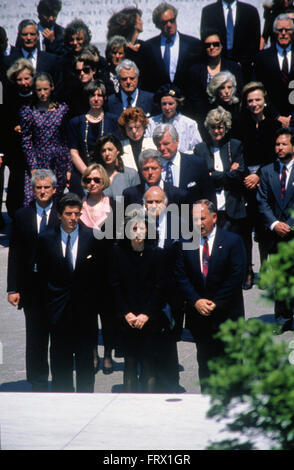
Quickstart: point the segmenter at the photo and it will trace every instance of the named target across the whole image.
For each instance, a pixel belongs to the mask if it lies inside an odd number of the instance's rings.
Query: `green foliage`
[[[278,244],[278,250],[276,254],[272,254],[267,261],[263,263],[260,270],[259,283],[259,287],[264,290],[263,296],[269,299],[273,300],[286,301],[289,305],[294,297],[294,239],[288,242],[283,242]]]
[[[211,406],[208,412],[208,417],[214,417],[218,419],[229,418],[229,422],[226,426],[226,430],[238,433],[250,438],[259,434],[270,439],[275,443],[273,449],[294,450],[294,368],[289,362],[289,346],[284,342],[278,343],[274,341],[272,326],[255,319],[247,321],[240,319],[236,322],[229,320],[222,324],[219,332],[216,336],[225,343],[225,355],[210,362],[209,366],[212,373],[207,382],[206,391],[211,397]],[[234,439],[212,444],[209,449],[253,449],[254,445],[249,441],[240,444],[238,440]],[[235,417],[232,422],[232,413]]]

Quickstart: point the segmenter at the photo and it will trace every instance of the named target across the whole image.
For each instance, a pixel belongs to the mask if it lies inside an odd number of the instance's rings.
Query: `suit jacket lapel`
[[[284,198],[282,201],[283,207],[287,206],[289,200],[293,199],[294,183],[294,179],[293,164],[290,170],[290,173],[286,190],[286,193]]]
[[[209,258],[208,269],[208,273],[207,278],[209,278],[210,271],[213,271],[213,266],[215,262],[218,258],[220,253],[221,248],[222,250],[223,236],[219,230],[220,229],[216,229],[216,232],[214,241],[212,251]]]
[[[274,172],[270,174],[272,188],[275,195],[276,201],[282,209],[283,203],[281,196],[281,191],[280,172],[280,168],[279,163],[277,160],[274,164]]]

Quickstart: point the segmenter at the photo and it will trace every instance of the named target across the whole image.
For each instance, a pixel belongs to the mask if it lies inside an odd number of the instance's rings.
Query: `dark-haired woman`
[[[104,194],[110,196],[114,199],[118,196],[122,196],[123,190],[131,186],[134,186],[140,183],[140,178],[138,173],[135,169],[125,166],[122,159],[123,151],[123,147],[119,138],[112,134],[108,134],[98,139],[92,153],[92,159],[96,162],[101,164],[105,168],[110,179],[110,185],[104,192]]]
[[[162,283],[164,282],[165,276],[163,272],[164,266],[162,254],[153,244],[149,244],[145,238],[147,229],[144,218],[138,218],[127,220],[126,224],[128,228],[126,238],[113,248],[109,269],[110,285],[116,307],[116,312],[120,322],[125,365],[124,370],[124,392],[129,393],[135,393],[139,391],[146,393],[154,393],[156,389],[156,365],[160,352],[160,334],[167,326],[167,318],[162,311],[164,304]]]
[[[31,183],[31,176],[36,169],[44,168],[51,169],[55,174],[57,178],[57,198],[61,196],[70,178],[72,169],[70,154],[66,136],[65,122],[68,111],[68,106],[64,103],[58,103],[53,100],[53,95],[54,87],[52,79],[49,74],[43,73],[39,73],[34,78],[34,101],[32,105],[23,107],[20,112],[20,123],[22,134],[22,147],[26,160],[27,166],[25,174],[24,201],[24,205],[28,205],[33,199],[33,191]]]
[[[111,114],[104,112],[104,106],[106,98],[106,90],[104,84],[98,80],[94,80],[86,85],[84,91],[88,98],[89,107],[87,113],[72,118],[69,123],[69,141],[70,149],[73,165],[73,172],[70,185],[70,190],[76,193],[82,198],[84,194],[81,184],[81,176],[88,165],[92,162],[91,153],[98,138],[109,133],[120,135],[116,118]]]

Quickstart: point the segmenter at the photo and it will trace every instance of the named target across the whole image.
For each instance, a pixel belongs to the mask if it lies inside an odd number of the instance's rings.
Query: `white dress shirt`
[[[211,256],[213,246],[215,238],[216,232],[216,227],[214,227],[212,231],[207,237],[208,244],[209,248],[209,256]],[[204,239],[205,238],[201,237],[199,249],[200,261],[201,268],[201,272],[203,272],[203,264],[202,255],[203,251]]]
[[[220,155],[220,151],[218,147],[213,147],[214,163],[214,170],[217,171],[224,172],[223,165]],[[220,210],[224,210],[226,209],[225,204],[225,192],[223,188],[222,190],[220,190],[216,191],[217,205],[217,209]]]
[[[45,208],[42,207],[36,202],[37,223],[37,229],[39,234],[41,221],[42,219],[44,209],[46,213],[47,223],[48,225],[48,222],[50,215],[53,202],[52,202]]]
[[[180,164],[181,156],[179,152],[178,150],[176,154],[170,161],[172,161],[172,165],[171,167],[173,178],[173,186],[179,187],[180,175]],[[162,174],[162,178],[165,182],[166,170],[166,165],[168,161],[167,159],[165,164],[165,161],[164,164],[164,168]]]
[[[73,232],[69,233],[65,232],[62,227],[61,225],[60,227],[61,233],[61,237],[62,251],[64,258],[66,253],[66,248],[68,236],[69,234],[71,238],[70,240],[70,244],[72,255],[73,264],[73,268],[75,268],[76,261],[77,255],[78,243],[79,229],[78,225],[77,227]]]
[[[232,13],[233,21],[234,26],[236,22],[236,14],[237,4],[237,0],[233,1],[231,4]],[[229,4],[223,0],[222,2],[224,14],[225,22],[226,26],[227,24],[228,8]]]
[[[288,66],[288,72],[290,71],[291,67],[292,54],[291,52],[292,50],[290,45],[285,49],[281,47],[280,48],[279,44],[276,44],[276,47],[277,51],[280,70],[282,70],[283,63],[284,57],[284,50],[286,50],[287,54]]]
[[[287,187],[289,179],[292,169],[294,163],[294,159],[293,159],[284,165],[286,165],[286,180],[285,187],[287,191]],[[280,178],[281,180],[282,172],[282,171],[284,164],[283,162],[279,161],[280,165]],[[276,221],[271,224],[270,229],[273,230],[275,226],[275,225],[279,223],[279,221]]]
[[[176,71],[179,55],[179,34],[177,31],[176,33],[172,39],[172,41],[170,45],[170,68],[169,72],[171,84],[174,80],[174,78]],[[163,58],[164,56],[165,49],[166,43],[166,38],[162,33],[161,35],[161,53]],[[153,72],[156,73],[156,71]]]

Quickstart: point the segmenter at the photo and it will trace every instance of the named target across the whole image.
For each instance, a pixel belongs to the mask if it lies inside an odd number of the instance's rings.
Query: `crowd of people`
[[[294,156],[293,105],[289,99],[289,84],[294,78],[294,8],[291,0],[276,0],[264,6],[264,28],[256,7],[238,0],[219,0],[202,8],[199,38],[179,32],[177,26],[177,9],[169,3],[160,3],[152,12],[152,21],[161,34],[144,41],[138,38],[143,30],[143,12],[136,7],[124,8],[109,17],[104,56],[91,41],[92,33],[83,19],[74,19],[64,28],[56,22],[63,3],[59,0],[40,0],[37,9],[39,23],[27,18],[20,22],[15,45],[9,44],[4,24],[0,29],[0,78],[3,88],[0,154],[0,189],[2,197],[5,165],[9,170],[6,207],[12,223],[8,262],[8,302],[24,310],[26,323],[26,370],[33,391],[47,391],[50,371],[52,392],[94,392],[95,375],[101,366],[104,374],[113,374],[113,352],[124,357],[124,388],[126,392],[157,392],[175,393],[179,391],[179,370],[177,342],[181,340],[183,326],[189,328],[196,344],[201,390],[205,390],[205,379],[210,375],[208,360],[225,352],[215,335],[223,321],[244,316],[243,290],[251,289],[254,283],[252,253],[253,239],[258,242],[261,263],[277,250],[278,242],[293,238],[291,211],[294,204],[294,174],[292,170]],[[285,303],[275,302],[275,316],[283,331],[293,328],[293,312]],[[99,358],[97,345],[100,316],[104,348],[103,360]],[[0,224],[4,229],[5,221],[1,213]]]

